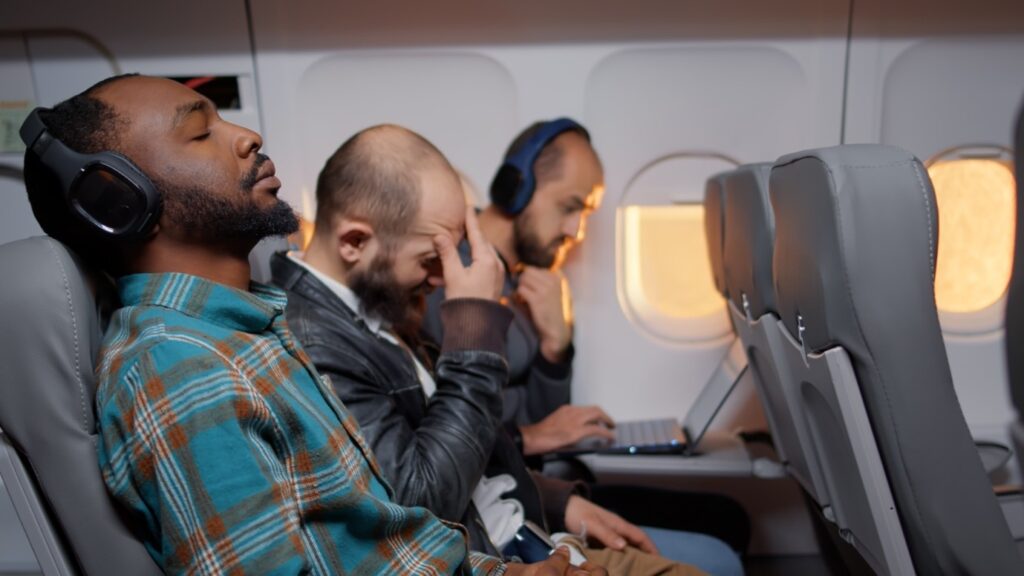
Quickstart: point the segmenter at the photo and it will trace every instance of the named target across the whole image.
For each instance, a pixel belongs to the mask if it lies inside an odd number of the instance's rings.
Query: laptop
[[[698,446],[713,420],[748,368],[746,357],[739,339],[737,338],[684,418],[682,424],[674,418],[653,419],[617,422],[614,429],[615,439],[611,441],[601,438],[589,438],[557,451],[558,456],[566,456],[592,453],[603,454],[667,454],[696,455]]]

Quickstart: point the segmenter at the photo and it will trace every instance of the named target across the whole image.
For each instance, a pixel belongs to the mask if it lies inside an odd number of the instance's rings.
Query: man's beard
[[[396,332],[403,336],[411,335],[419,330],[425,308],[425,290],[423,286],[413,290],[403,289],[395,277],[393,269],[393,256],[385,250],[384,254],[378,255],[369,265],[365,272],[353,275],[349,286],[359,299],[363,313],[369,316],[378,318],[390,324]]]
[[[527,212],[523,212],[514,219],[514,246],[515,252],[520,262],[526,265],[546,269],[555,266],[560,250],[569,239],[563,236],[545,246],[532,230],[531,218]]]
[[[254,243],[265,237],[289,235],[299,229],[298,219],[291,207],[279,198],[269,207],[264,208],[258,205],[253,197],[254,189],[260,167],[268,160],[267,156],[260,154],[253,166],[239,183],[238,196],[232,197],[205,190],[197,186],[177,185],[164,181],[154,182],[163,194],[165,211],[173,225],[179,228],[192,239],[207,242],[246,240]]]

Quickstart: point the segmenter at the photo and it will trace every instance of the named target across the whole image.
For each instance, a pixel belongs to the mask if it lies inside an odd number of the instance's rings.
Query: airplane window
[[[707,250],[703,221],[704,208],[700,203],[664,206],[629,206],[621,208],[627,298],[632,302],[643,301],[657,314],[677,318],[690,318],[704,316],[718,311],[724,303],[714,286]]]
[[[618,251],[617,270],[620,303],[629,318],[640,328],[659,339],[681,343],[704,342],[729,334],[729,327],[724,300],[715,290],[705,237],[703,195],[705,181],[710,175],[735,167],[738,163],[728,157],[710,152],[681,152],[657,159],[640,170],[627,185],[616,214]]]
[[[991,146],[972,146],[958,148],[941,153],[928,162],[928,171],[935,190],[939,215],[939,242],[936,267],[935,294],[938,308],[944,312],[970,313],[982,310],[999,301],[1005,292],[1011,274],[1015,224],[1015,184],[1010,151],[1003,148]]]

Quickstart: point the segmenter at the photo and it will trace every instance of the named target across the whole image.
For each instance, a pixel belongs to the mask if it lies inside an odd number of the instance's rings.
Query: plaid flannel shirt
[[[248,293],[185,274],[137,274],[120,279],[118,288],[124,307],[116,312],[105,336],[98,372],[97,411],[100,430],[98,453],[105,483],[116,500],[144,525],[147,550],[166,572],[194,574],[250,573],[255,574],[504,574],[505,566],[497,559],[469,552],[463,528],[444,523],[422,508],[406,508],[391,502],[391,492],[353,418],[320,378],[284,323],[285,295],[278,289],[253,283]]]

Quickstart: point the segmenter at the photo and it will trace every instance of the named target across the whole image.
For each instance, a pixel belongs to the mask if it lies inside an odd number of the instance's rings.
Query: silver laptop
[[[611,441],[599,438],[589,438],[558,451],[558,455],[575,455],[589,453],[614,454],[676,454],[695,455],[701,440],[709,428],[711,423],[747,369],[747,360],[741,344],[737,338],[707,384],[702,390],[681,424],[676,419],[668,418],[617,422],[614,429],[615,439]]]

